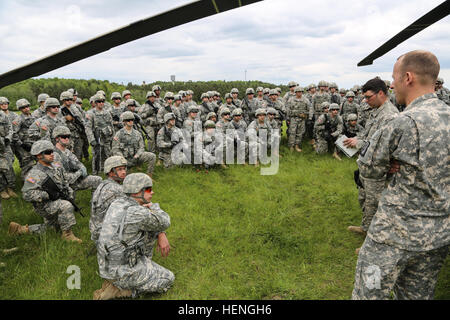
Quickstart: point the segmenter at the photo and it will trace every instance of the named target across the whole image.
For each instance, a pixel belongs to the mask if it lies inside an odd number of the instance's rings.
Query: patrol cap
[[[297,85],[298,84],[294,81],[290,81],[288,84],[288,87],[296,87]]]
[[[232,114],[230,114],[234,117],[235,116],[241,116],[243,114],[243,110],[240,108],[235,108],[232,112]]]
[[[209,120],[207,120],[206,122],[205,120],[204,127],[207,128],[215,128],[216,126],[216,125],[213,121]]]
[[[161,91],[161,87],[159,85],[155,85],[152,87],[152,91],[157,91],[157,90]]]
[[[169,92],[166,92],[164,96],[164,100],[170,99],[174,99],[174,94],[172,92],[168,91]]]
[[[44,107],[46,108],[54,106],[58,106],[59,108],[60,104],[59,101],[55,98],[50,97],[45,100]]]
[[[340,109],[339,105],[335,103],[332,103],[329,105],[329,109],[332,110],[338,110]]]
[[[135,120],[135,114],[134,116],[133,112],[129,111],[126,111],[122,113],[120,117],[122,122],[126,121],[127,120]]]
[[[40,95],[39,93],[37,100],[40,104],[40,102],[45,102],[46,99],[49,98],[49,95],[45,93],[41,93]]]
[[[221,117],[226,114],[231,114],[231,112],[229,108],[225,107],[221,109],[220,113],[220,117]]]
[[[25,107],[30,106],[30,104],[28,100],[24,98],[17,100],[16,105],[17,109],[20,110],[20,109]]]
[[[34,142],[31,148],[30,153],[35,156],[47,150],[54,150],[54,145],[48,140],[37,140],[39,141]]]
[[[297,92],[303,92],[303,88],[299,86],[296,86],[294,90],[295,94]]]
[[[232,88],[230,92],[231,94],[236,93],[238,94],[239,92],[240,91],[236,88]]]
[[[270,107],[268,108],[267,109],[267,114],[270,114],[277,115],[278,112],[277,111],[275,108]]]
[[[278,95],[278,93],[276,89],[270,89],[269,94],[270,95]]]
[[[127,166],[127,160],[122,156],[112,156],[108,158],[107,158],[104,163],[104,173],[107,174],[114,168],[122,166]]]
[[[129,95],[127,94],[131,95],[131,92],[128,90],[124,90],[122,93],[122,98],[126,97],[125,96],[125,95]]]
[[[357,119],[357,115],[353,113],[349,114],[347,116],[347,121],[356,121]]]
[[[262,108],[258,108],[255,112],[256,117],[257,116],[262,114],[265,115],[267,114],[265,113],[267,113],[265,109]]]
[[[198,107],[193,105],[191,106],[189,106],[187,110],[188,113],[198,113],[199,111]]]
[[[52,133],[52,138],[57,138],[58,136],[67,135],[71,135],[71,132],[69,128],[65,126],[58,126],[56,127],[55,127]]]
[[[255,93],[253,88],[247,88],[246,91],[246,95],[253,94]]]
[[[171,113],[166,113],[164,116],[164,123],[167,123],[169,120],[174,119],[175,119],[175,117],[174,113],[169,112]]]
[[[348,91],[345,96],[346,98],[351,97],[355,97],[355,95],[353,91]]]
[[[128,106],[136,106],[136,100],[134,99],[127,99],[125,103],[127,107]]]
[[[126,176],[123,182],[123,192],[126,194],[131,194],[138,193],[142,190],[149,187],[152,187],[152,180],[147,174],[143,173],[133,173]]]
[[[119,98],[117,99],[122,99],[122,98],[119,92],[113,92],[111,95],[111,100],[115,99]]]
[[[209,112],[207,115],[206,120],[210,120],[213,116],[214,117],[217,119],[217,114],[214,112]]]
[[[325,101],[321,103],[321,107],[322,109],[329,108],[330,107],[330,103],[326,101]]]
[[[65,91],[60,94],[60,101],[69,100],[73,100],[73,95],[72,93],[68,91]]]

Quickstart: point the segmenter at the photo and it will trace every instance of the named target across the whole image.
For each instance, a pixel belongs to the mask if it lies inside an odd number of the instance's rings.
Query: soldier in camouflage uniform
[[[159,110],[157,114],[157,120],[159,127],[163,127],[164,125],[164,115],[168,113],[173,113],[173,109],[172,105],[174,100],[174,94],[171,92],[166,92],[164,96],[164,99],[165,103]]]
[[[204,126],[205,130],[202,134],[202,160],[205,167],[207,169],[217,164],[216,157],[216,150],[222,146],[216,138],[215,131],[215,123],[210,120],[206,120]]]
[[[240,108],[243,110],[244,114],[244,120],[248,123],[252,122],[256,118],[255,113],[256,109],[258,109],[258,105],[256,101],[256,99],[254,99],[254,92],[253,88],[247,88],[246,91],[246,96],[242,101]],[[229,112],[232,112],[231,108]]]
[[[267,108],[273,108],[278,111],[277,112],[276,118],[275,118],[278,123],[278,125],[281,129],[283,120],[285,120],[286,116],[286,109],[284,105],[278,98],[278,93],[276,89],[271,89],[269,93],[269,97],[270,99],[267,103]]]
[[[333,157],[338,160],[342,160],[337,153],[337,150],[334,143],[339,137],[343,132],[343,121],[339,114],[339,106],[334,103],[329,106],[330,112],[321,114],[315,124],[316,139],[315,146],[315,150],[317,154],[322,154],[328,152],[331,148],[333,151]],[[323,104],[326,106],[326,100]],[[325,112],[326,108],[323,109]]]
[[[198,144],[195,144],[194,141],[198,136],[202,134],[202,122],[198,119],[197,115],[199,110],[197,106],[190,106],[187,111],[188,115],[184,121],[182,129],[184,134],[184,138],[186,142],[190,141],[191,157],[191,163],[193,163],[192,160],[200,156],[202,152],[201,148],[203,147]]]
[[[313,109],[308,99],[302,96],[303,94],[303,89],[300,87],[294,87],[295,98],[291,99],[287,109],[287,115],[289,119],[290,123],[289,127],[288,146],[292,152],[294,149],[298,152],[302,152],[301,148],[303,137],[306,131],[306,120],[308,119],[312,120],[313,116]]]
[[[144,103],[138,113],[142,120],[146,131],[149,137],[148,142],[148,148],[150,152],[155,153],[156,149],[156,136],[158,128],[158,124],[157,121],[156,116],[158,112],[158,108],[155,103],[156,95],[153,91],[148,91],[146,97],[147,101]]]
[[[337,84],[333,82],[332,82],[329,87],[330,91],[330,96],[331,98],[330,103],[335,103],[339,105],[341,105],[341,97],[339,93]]]
[[[289,90],[284,96],[283,98],[283,102],[286,107],[291,101],[290,100],[294,99],[296,95],[294,89],[298,86],[296,82],[292,81],[291,80],[288,84]]]
[[[152,91],[156,94],[155,104],[157,105],[158,109],[164,107],[164,101],[160,96],[161,91],[161,87],[159,85],[155,85],[152,87]]]
[[[228,108],[230,111],[231,112],[237,108],[232,102],[233,101],[232,97],[230,93],[226,93],[225,96],[225,103],[220,106],[218,110],[219,115],[221,111],[224,108]]]
[[[132,167],[144,163],[148,164],[147,173],[152,176],[156,160],[156,155],[150,152],[146,152],[144,146],[144,141],[141,134],[137,130],[133,129],[133,123],[135,120],[134,113],[127,111],[121,115],[121,119],[124,125],[125,126],[115,134],[112,144],[112,151],[113,155],[118,155],[124,157],[127,161],[128,167]]]
[[[53,138],[56,142],[54,156],[54,163],[59,165],[64,169],[66,178],[69,185],[74,191],[89,189],[93,192],[102,181],[101,177],[92,175],[88,175],[86,168],[80,160],[68,149],[71,143],[71,132],[67,127],[59,126],[53,130]]]
[[[314,111],[315,116],[315,120],[317,120],[322,113],[322,109],[321,106],[323,102],[326,102],[331,103],[331,99],[330,95],[326,92],[325,91],[326,86],[327,88],[327,84],[324,80],[320,81],[318,85],[319,89],[319,91],[314,94],[312,98],[312,104]]]
[[[121,107],[125,110],[127,106],[126,103],[127,100],[130,99],[131,99],[131,92],[128,90],[124,90],[122,93],[122,102],[120,104]]]
[[[20,147],[19,144],[19,138],[17,133],[18,129],[18,122],[19,116],[15,112],[11,112],[9,109],[9,104],[10,104],[8,99],[3,97],[4,102],[0,104],[0,108],[1,112],[5,113],[9,119],[9,120],[13,127],[13,134],[11,144],[11,148],[14,154],[12,158],[14,162],[14,155],[20,157],[20,154],[18,148]]]
[[[85,122],[86,133],[89,143],[92,148],[92,171],[94,175],[100,174],[103,170],[104,161],[111,156],[111,145],[114,135],[114,127],[111,113],[103,109],[105,100],[103,96],[99,95],[95,95],[93,99],[96,106],[95,109],[92,109],[87,112]]]
[[[267,102],[265,98],[264,100],[264,89],[261,87],[257,87],[256,92],[257,95],[256,95],[255,99],[258,106],[258,108],[266,108],[267,106]]]
[[[343,133],[346,137],[350,138],[359,136],[363,133],[364,129],[364,128],[357,124],[357,115],[353,113],[352,113],[347,116],[347,121],[344,125],[344,131]]]
[[[23,181],[28,171],[33,167],[35,162],[33,157],[30,153],[32,143],[28,137],[28,130],[31,125],[34,121],[34,119],[30,112],[30,103],[25,99],[19,99],[16,103],[17,108],[21,113],[17,121],[16,130],[18,137],[17,157],[21,168],[21,176]]]
[[[230,121],[231,125],[230,127],[234,130],[233,139],[234,137],[234,146],[235,146],[234,150],[239,151],[239,150],[244,151],[244,155],[243,159],[237,158],[239,164],[243,160],[245,163],[245,156],[248,151],[248,145],[246,141],[247,139],[246,132],[247,134],[247,123],[243,119],[243,111],[239,108],[235,108],[231,114],[232,120]],[[239,158],[239,152],[238,155]]]
[[[354,147],[360,150],[370,141],[377,131],[398,115],[397,109],[390,101],[387,95],[387,88],[384,82],[380,79],[375,78],[368,81],[363,87],[363,91],[366,98],[365,99],[372,110],[370,116],[364,129],[358,137],[344,140],[344,145],[350,147]],[[376,180],[364,177],[361,173],[360,167],[360,180],[364,187],[361,191],[360,198],[364,199],[363,210],[363,216],[361,226],[349,226],[348,229],[353,232],[365,235],[376,212],[378,207],[378,202],[382,191],[385,187],[385,179]]]
[[[113,103],[110,108],[106,110],[110,112],[113,119],[113,123],[115,132],[119,131],[122,127],[122,122],[120,121],[120,117],[123,112],[124,112],[124,108],[121,105],[121,96],[119,92],[113,92],[111,95],[111,99]]]
[[[106,214],[98,241],[98,251],[97,256],[100,276],[105,280],[101,289],[94,291],[94,300],[105,300],[123,297],[136,297],[143,294],[155,292],[162,293],[167,291],[173,283],[175,278],[172,272],[152,261],[153,250],[156,245],[162,256],[167,257],[170,251],[170,245],[165,233],[170,225],[170,216],[161,209],[158,203],[152,203],[153,187],[151,178],[141,173],[134,173],[126,176],[123,183],[123,191],[127,196],[113,201]]]
[[[55,142],[52,138],[52,133],[54,128],[58,126],[66,126],[66,119],[60,114],[59,109],[60,105],[58,99],[50,97],[46,99],[44,104],[46,108],[47,112],[45,116],[41,118],[35,120],[29,128],[28,132],[28,136],[29,140],[34,142],[43,139],[51,141],[54,145]]]
[[[52,180],[60,190],[64,190],[72,201],[74,200],[74,192],[69,186],[63,169],[58,163],[54,163],[54,146],[49,140],[39,140],[32,145],[31,154],[36,157],[37,163],[27,174],[22,190],[24,200],[32,203],[35,210],[38,214],[44,218],[44,224],[27,225],[23,226],[15,222],[10,222],[8,233],[12,235],[30,233],[42,233],[49,227],[54,227],[62,231],[62,239],[81,243],[82,241],[73,234],[72,228],[76,223],[74,212],[74,207],[70,201],[61,199],[53,199],[53,195],[44,190],[43,185],[48,178]]]
[[[236,88],[232,88],[232,91],[231,89],[230,93],[232,97],[232,102],[237,108],[241,106],[242,102],[238,97],[239,93],[239,90]]]
[[[213,107],[209,102],[209,98],[207,93],[202,93],[201,98],[202,101],[199,109],[200,117],[201,121],[204,122],[206,121],[206,116],[211,112],[215,112],[214,108]]]
[[[184,154],[180,152],[172,154],[173,149],[178,146],[183,146],[184,142],[183,135],[180,129],[175,126],[175,115],[172,113],[168,113],[164,115],[164,119],[165,125],[158,131],[157,138],[157,146],[160,150],[158,158],[163,161],[165,168],[171,168],[176,162],[180,164],[186,161]]]
[[[122,188],[122,183],[127,173],[127,160],[121,156],[111,156],[104,162],[104,172],[107,178],[100,183],[93,194],[91,204],[91,211],[89,225],[89,229],[91,233],[91,239],[97,244],[105,214],[113,201],[125,195]]]
[[[350,91],[346,93],[346,101],[344,101],[341,107],[340,114],[344,121],[347,121],[347,115],[351,113],[358,114],[359,109],[360,111],[360,106],[355,101],[354,103],[355,94],[351,91]]]
[[[172,106],[172,112],[175,114],[176,118],[176,126],[181,129],[183,127],[183,123],[185,118],[185,111],[182,106],[182,98],[181,96],[177,94],[178,95],[174,95],[174,102]]]
[[[437,94],[438,98],[448,105],[450,106],[450,98],[448,90],[447,90],[444,88],[443,87],[444,80],[442,78],[438,77],[436,81],[435,88],[436,96]]]
[[[39,105],[37,109],[32,112],[32,114],[33,118],[38,119],[46,115],[46,108],[44,104],[47,98],[49,98],[49,95],[45,93],[42,93],[38,95],[37,101]]]
[[[396,299],[418,300],[433,299],[437,278],[449,251],[450,237],[450,202],[449,191],[450,171],[448,167],[449,151],[448,147],[450,110],[444,102],[440,101],[434,91],[434,83],[439,71],[439,62],[431,52],[416,50],[401,56],[394,65],[393,76],[397,101],[406,105],[406,109],[381,129],[377,131],[366,148],[361,150],[359,162],[361,174],[372,179],[386,178],[386,187],[383,191],[378,205],[378,209],[370,225],[366,239],[358,255],[352,299],[389,299],[392,290]]]
[[[68,91],[63,91],[60,96],[60,100],[63,103],[60,108],[61,114],[66,113],[65,117],[66,123],[65,125],[70,129],[72,136],[72,144],[70,147],[71,151],[74,153],[78,160],[82,160],[83,156],[83,145],[81,138],[85,134],[84,119],[84,115],[74,106],[73,101],[73,94]]]
[[[0,111],[0,190],[0,194],[2,199],[8,199],[12,196],[13,197],[17,196],[13,190],[15,189],[15,175],[13,167],[14,157],[11,147],[11,143],[13,135],[13,127],[7,115]],[[0,97],[0,105],[6,104],[8,100],[4,97]]]
[[[270,132],[270,128],[266,120],[266,110],[261,108],[256,110],[255,114],[257,118],[253,122],[249,124],[247,132],[249,139],[249,163],[254,164],[259,167],[259,163],[258,159],[262,160],[263,163],[265,163],[267,156],[267,151],[268,145],[271,140]],[[256,157],[256,163],[254,160]],[[266,153],[263,151],[266,150]]]

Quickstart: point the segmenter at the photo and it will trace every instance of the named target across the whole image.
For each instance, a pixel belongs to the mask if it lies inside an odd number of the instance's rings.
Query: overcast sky
[[[123,45],[40,76],[85,79],[92,78],[117,82],[142,84],[142,82],[169,81],[172,74],[176,76],[176,81],[239,80],[259,80],[277,84],[286,84],[291,79],[305,85],[323,80],[336,82],[341,87],[349,88],[355,84],[360,84],[377,75],[391,81],[392,67],[399,55],[417,49],[427,49],[436,54],[441,64],[441,74],[447,87],[450,82],[450,19],[447,17],[416,35],[367,67],[356,67],[357,63],[387,40],[427,12],[443,2],[442,0],[424,0],[334,1],[264,0],[264,1],[182,25]],[[43,0],[0,0],[0,74],[138,20],[149,17],[190,2],[182,0],[127,0],[96,0],[59,1]]]

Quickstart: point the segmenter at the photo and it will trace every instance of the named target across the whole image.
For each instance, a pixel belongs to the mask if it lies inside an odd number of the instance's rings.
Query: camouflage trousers
[[[123,290],[131,290],[134,297],[147,293],[163,293],[168,291],[172,285],[175,279],[174,274],[169,270],[157,264],[148,257],[145,256],[141,258],[145,261],[145,268],[140,267],[132,274],[119,279],[113,282],[114,285]]]
[[[2,191],[7,188],[15,189],[16,176],[13,168],[14,156],[12,152],[11,148],[8,147],[5,152],[4,154],[0,154],[0,191]]]
[[[98,153],[97,152],[96,148],[92,148],[92,173],[95,175],[103,173],[104,163],[106,159],[112,155],[111,142],[112,141],[102,141],[102,144]],[[99,168],[96,167],[96,162],[98,161],[99,163]]]
[[[19,163],[21,170],[21,176],[22,180],[24,180],[26,175],[31,168],[35,165],[35,161],[34,156],[33,156],[27,151],[20,146],[16,146],[18,147],[15,147],[14,152],[19,162]]]
[[[315,152],[318,154],[324,154],[330,151],[334,152],[336,151],[336,147],[329,141],[325,139],[321,136],[320,135],[316,135],[315,144]]]
[[[156,138],[157,134],[156,127],[154,126],[146,126],[145,129],[146,130],[149,137],[149,138],[147,141],[148,146],[148,150],[153,153],[155,153],[156,149]]]
[[[371,222],[378,208],[378,203],[382,192],[385,188],[385,180],[381,181],[370,179],[365,178],[360,175],[360,179],[364,187],[364,192],[365,194],[363,208],[363,215],[361,225],[362,229],[367,232],[369,228]]]
[[[359,253],[356,269],[354,288],[352,294],[352,300],[385,300],[390,298],[392,290],[394,294],[394,299],[405,300],[426,300],[433,299],[436,284],[439,272],[442,267],[449,250],[449,246],[444,247],[429,251],[421,252],[415,252],[403,250],[384,244],[378,243],[367,237]]]
[[[186,160],[187,162],[186,156],[181,152],[176,153],[178,154],[172,154],[172,150],[168,151],[170,152],[160,152],[158,156],[158,159],[162,160],[165,168],[170,168],[176,165],[182,165]]]
[[[148,175],[153,173],[156,160],[156,156],[154,153],[150,152],[144,152],[137,158],[127,158],[127,166],[130,167],[136,166],[145,163],[148,165],[147,170]]]
[[[71,143],[70,150],[72,151],[79,161],[82,161],[84,153],[83,150],[83,141],[81,137],[77,134],[78,135],[73,135],[71,138]]]
[[[76,183],[69,186],[75,191],[80,190],[84,190],[88,189],[92,190],[93,193],[95,190],[102,181],[102,179],[100,176],[90,175]]]
[[[365,189],[358,186],[358,200],[360,207],[362,211],[363,213],[365,209],[365,207],[364,206],[366,194],[365,193]]]
[[[303,137],[306,131],[306,120],[299,117],[292,117],[290,120],[290,124],[288,130],[289,135],[288,140],[288,147],[293,147],[297,144],[300,148],[303,138]]]
[[[70,202],[65,200],[58,199],[54,201],[48,202],[42,209],[36,210],[44,219],[44,223],[40,224],[30,225],[29,229],[31,233],[43,233],[49,227],[59,228],[63,231],[70,230],[76,223],[74,212],[74,208]]]

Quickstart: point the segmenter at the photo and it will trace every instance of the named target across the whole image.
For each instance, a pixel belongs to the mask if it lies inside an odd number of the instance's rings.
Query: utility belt
[[[143,242],[140,242],[132,246],[126,246],[122,254],[118,254],[108,253],[105,256],[105,260],[111,265],[127,265],[131,268],[135,266],[138,262],[140,258],[146,254],[146,250],[145,246]]]

